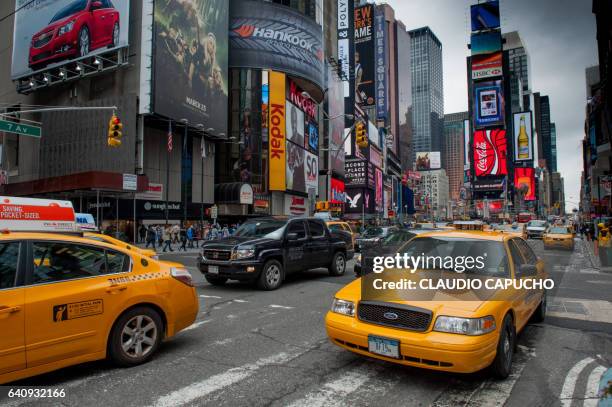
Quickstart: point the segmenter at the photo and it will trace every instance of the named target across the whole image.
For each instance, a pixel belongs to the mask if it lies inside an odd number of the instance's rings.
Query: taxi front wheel
[[[148,307],[137,307],[130,310],[119,317],[114,326],[110,338],[109,349],[110,357],[116,364],[124,366],[131,366],[140,364],[149,360],[158,348],[162,338],[163,323],[159,314],[154,310]]]
[[[492,375],[500,379],[504,379],[508,377],[511,371],[512,361],[515,347],[516,335],[511,315],[507,314],[504,319],[497,348],[496,356],[491,366]]]

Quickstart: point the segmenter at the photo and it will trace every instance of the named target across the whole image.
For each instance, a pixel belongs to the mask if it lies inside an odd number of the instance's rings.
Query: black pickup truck
[[[331,276],[339,276],[345,273],[347,259],[353,256],[352,250],[347,250],[345,239],[336,232],[332,233],[322,220],[314,218],[294,218],[275,216],[249,220],[240,226],[233,236],[204,243],[198,259],[198,267],[208,282],[214,285],[223,285],[228,279],[255,282],[260,289],[273,290],[279,287],[287,274],[322,267],[328,268]]]

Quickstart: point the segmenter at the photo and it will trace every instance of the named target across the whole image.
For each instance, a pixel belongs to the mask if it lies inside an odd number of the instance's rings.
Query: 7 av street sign
[[[27,136],[39,138],[41,137],[41,127],[26,124],[18,123],[0,119],[0,131]]]

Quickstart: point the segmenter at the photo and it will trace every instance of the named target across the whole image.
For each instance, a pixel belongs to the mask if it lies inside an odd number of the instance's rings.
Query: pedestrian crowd
[[[139,243],[145,243],[145,248],[160,249],[164,252],[171,251],[175,251],[173,245],[178,245],[178,251],[185,251],[189,248],[197,248],[206,241],[229,237],[234,234],[240,224],[222,225],[215,223],[211,224],[198,225],[192,224],[186,227],[182,227],[178,224],[168,225],[141,225],[138,233]]]

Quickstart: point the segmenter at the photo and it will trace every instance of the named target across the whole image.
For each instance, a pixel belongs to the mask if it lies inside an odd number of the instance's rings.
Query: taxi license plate
[[[395,340],[389,339],[373,336],[369,336],[368,338],[369,352],[393,358],[400,358],[399,345],[399,341]]]
[[[208,273],[213,274],[217,274],[219,273],[219,269],[218,266],[214,265],[209,265],[208,268]]]

